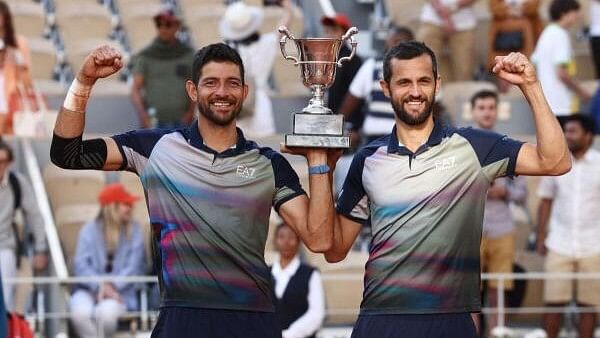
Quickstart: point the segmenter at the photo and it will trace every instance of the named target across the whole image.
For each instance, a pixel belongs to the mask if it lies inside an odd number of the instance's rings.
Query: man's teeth
[[[410,105],[419,105],[424,101],[408,101],[407,103]]]
[[[226,107],[232,105],[228,102],[213,102],[213,105],[221,107]]]

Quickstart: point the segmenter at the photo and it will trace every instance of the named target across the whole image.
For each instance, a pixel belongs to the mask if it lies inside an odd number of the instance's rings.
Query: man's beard
[[[570,141],[572,142],[567,141],[569,151],[573,154],[577,153],[582,151],[585,147],[584,143],[582,142]]]
[[[229,115],[224,118],[214,113],[210,107],[210,105],[207,105],[200,101],[197,106],[200,114],[213,123],[220,126],[227,126],[238,117],[242,110],[242,106],[240,105],[234,108],[234,110]]]
[[[413,126],[420,125],[426,122],[429,117],[432,113],[433,109],[433,102],[429,101],[426,101],[426,105],[424,110],[415,116],[412,115],[405,110],[404,111],[403,102],[398,102],[391,96],[391,103],[397,117],[403,122],[408,125]]]

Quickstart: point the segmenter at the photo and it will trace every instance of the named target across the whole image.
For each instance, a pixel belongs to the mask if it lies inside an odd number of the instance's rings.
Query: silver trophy
[[[341,67],[343,62],[351,60],[355,55],[357,43],[353,37],[359,30],[355,27],[351,27],[340,39],[326,38],[308,38],[296,39],[284,25],[278,29],[283,35],[280,41],[281,51],[285,59],[294,61],[296,66],[300,64],[303,84],[312,90],[313,96],[306,107],[300,113],[294,113],[293,120],[293,133],[285,136],[285,146],[297,147],[349,148],[350,144],[349,137],[344,136],[343,115],[333,114],[332,110],[324,106],[323,98],[325,90],[331,86],[335,80],[336,68]],[[338,59],[339,52],[342,45],[348,39],[352,48],[350,56]],[[294,42],[297,50],[297,57],[288,55],[285,47],[288,39]]]

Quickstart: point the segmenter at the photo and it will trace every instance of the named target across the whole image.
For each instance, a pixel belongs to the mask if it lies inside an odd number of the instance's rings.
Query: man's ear
[[[382,89],[385,96],[389,98],[391,97],[390,92],[389,85],[384,79],[380,80],[380,85]]]
[[[187,80],[186,83],[186,90],[189,97],[193,102],[197,102],[198,101],[197,88],[195,84],[190,80]]]
[[[246,99],[249,93],[249,88],[248,84],[244,83],[243,86],[243,101],[242,101],[243,103]]]

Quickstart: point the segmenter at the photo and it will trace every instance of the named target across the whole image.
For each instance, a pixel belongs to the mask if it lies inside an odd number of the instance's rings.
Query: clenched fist
[[[538,81],[535,68],[525,55],[517,52],[513,52],[505,56],[496,56],[494,61],[496,61],[491,71],[494,73],[500,78],[512,84],[521,86],[522,85],[528,85],[536,83]]]
[[[93,85],[97,79],[107,77],[119,71],[123,67],[122,54],[110,46],[105,45],[99,47],[94,50],[86,57],[82,66],[76,78],[81,82],[85,84]]]

